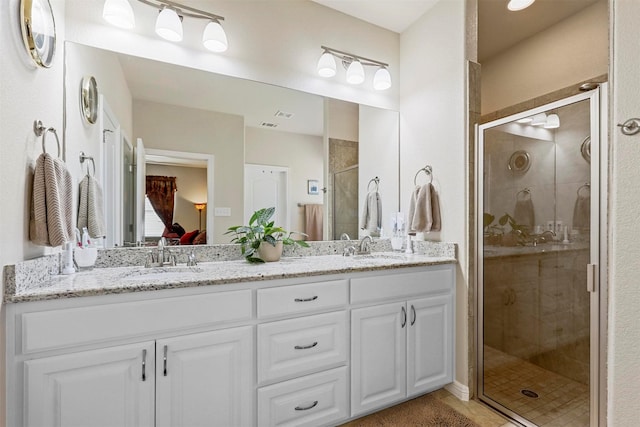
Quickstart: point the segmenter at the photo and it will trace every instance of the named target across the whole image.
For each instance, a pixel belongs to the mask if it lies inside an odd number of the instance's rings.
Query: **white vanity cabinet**
[[[351,305],[365,305],[360,308],[353,308],[351,314],[352,329],[351,348],[351,415],[355,416],[366,413],[398,401],[439,388],[453,381],[453,335],[454,327],[453,304],[453,269],[448,268],[435,268],[430,271],[353,279],[351,285]],[[389,303],[378,302],[396,300]]]

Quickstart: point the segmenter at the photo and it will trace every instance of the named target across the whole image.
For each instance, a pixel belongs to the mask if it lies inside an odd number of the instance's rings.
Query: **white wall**
[[[158,12],[136,1],[132,2],[136,18],[136,29],[132,31],[119,29],[108,25],[101,17],[103,0],[68,0],[68,39],[77,42],[133,55],[268,83],[341,99],[398,110],[398,85],[394,85],[390,90],[379,92],[372,89],[373,67],[367,67],[367,81],[360,88],[345,84],[343,68],[334,79],[320,78],[316,72],[316,63],[322,52],[319,46],[324,45],[387,63],[393,80],[399,79],[398,34],[358,20],[310,1],[263,1],[255,0],[233,1],[193,0],[187,4],[224,16],[223,24],[229,40],[229,50],[222,54],[215,54],[205,50],[199,40],[206,21],[185,19],[185,40],[177,45],[158,38],[152,30]]]
[[[208,201],[208,210],[217,207],[231,207],[231,217],[214,217],[212,243],[229,243],[229,236],[224,235],[228,227],[243,224],[244,149],[244,119],[240,116],[150,102],[135,100],[133,106],[134,129],[132,134],[137,138],[142,138],[146,148],[207,154],[214,155],[214,206]],[[209,233],[212,227],[208,224]]]
[[[401,35],[400,46],[401,55],[400,96],[400,196],[402,210],[408,213],[409,199],[416,171],[428,164],[433,167],[433,182],[440,195],[442,222],[442,231],[426,237],[432,239],[458,243],[456,321],[456,380],[464,386],[468,386],[468,298],[467,255],[468,251],[467,160],[466,106],[465,91],[466,68],[465,53],[465,0],[443,0],[438,3]]]
[[[602,75],[607,73],[608,53],[607,0],[600,1],[567,19],[562,21],[546,30],[519,43],[495,57],[482,61],[481,82],[482,101],[481,112],[485,114],[567,87],[578,82]]]
[[[638,309],[640,305],[640,287],[637,282],[640,272],[640,240],[637,233],[640,214],[640,195],[636,189],[640,176],[638,161],[640,157],[640,135],[623,136],[615,124],[640,115],[640,106],[638,102],[640,57],[637,53],[640,36],[637,18],[640,14],[640,2],[633,0],[612,0],[613,10],[610,25],[612,29],[612,62],[611,66],[612,98],[610,102],[612,109],[609,127],[611,134],[610,196],[609,287],[608,384],[608,425],[613,427],[636,425],[640,416],[640,393],[636,381],[640,376],[639,356],[640,352],[640,318]]]
[[[296,231],[305,232],[304,209],[297,204],[323,204],[323,193],[316,195],[307,195],[307,180],[314,179],[319,181],[319,188],[324,188],[323,173],[324,162],[322,137],[261,129],[249,126],[245,130],[245,163],[289,167],[289,214],[290,222],[289,231]]]

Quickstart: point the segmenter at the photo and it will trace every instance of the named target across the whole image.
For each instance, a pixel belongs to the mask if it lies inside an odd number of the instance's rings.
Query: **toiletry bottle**
[[[68,242],[64,244],[64,249],[62,254],[63,260],[63,265],[62,274],[66,275],[75,273],[75,269],[73,265],[73,248],[74,246],[72,242]]]
[[[82,246],[86,248],[86,247],[90,247],[91,243],[90,237],[88,231],[86,227],[83,227],[82,236]]]

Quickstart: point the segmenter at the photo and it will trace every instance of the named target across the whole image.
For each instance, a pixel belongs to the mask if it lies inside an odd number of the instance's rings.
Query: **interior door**
[[[265,165],[245,164],[244,214],[245,222],[247,224],[254,211],[264,208],[275,207],[275,213],[273,219],[276,224],[288,230],[289,226],[288,197],[288,168]]]
[[[122,246],[122,205],[121,201],[122,183],[122,172],[120,126],[118,119],[110,108],[105,98],[100,94],[102,139],[103,151],[103,164],[101,169],[103,172],[102,180],[103,186],[104,212],[109,214],[105,215],[106,228],[105,247]]]
[[[146,154],[143,142],[141,138],[138,138],[136,143],[135,154],[135,170],[136,174],[135,181],[135,203],[136,207],[135,212],[136,220],[135,224],[136,242],[144,242],[145,240],[144,232],[146,186]]]

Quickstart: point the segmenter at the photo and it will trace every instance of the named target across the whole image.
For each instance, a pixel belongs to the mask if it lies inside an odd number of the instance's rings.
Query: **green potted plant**
[[[233,243],[240,243],[242,254],[248,262],[255,263],[261,263],[275,261],[279,260],[283,249],[283,245],[291,245],[296,244],[303,247],[310,247],[304,240],[293,239],[291,234],[298,234],[302,236],[306,236],[306,234],[298,232],[289,232],[281,227],[275,225],[271,219],[275,212],[275,207],[259,209],[253,213],[247,225],[229,227],[225,234],[235,233],[235,237],[230,241]]]

